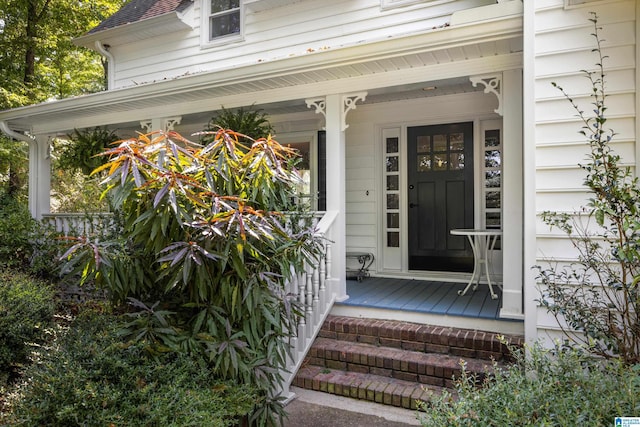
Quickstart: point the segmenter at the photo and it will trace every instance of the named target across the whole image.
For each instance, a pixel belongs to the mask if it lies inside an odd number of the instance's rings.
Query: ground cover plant
[[[195,143],[174,132],[157,132],[122,141],[106,152],[109,161],[95,172],[106,171],[106,192],[124,221],[117,238],[104,240],[83,236],[72,240],[72,246],[63,256],[67,261],[65,271],[108,291],[115,304],[128,303],[131,311],[129,323],[122,330],[123,338],[140,343],[150,357],[172,352],[204,357],[216,377],[256,388],[260,392],[251,418],[258,425],[276,425],[284,413],[279,394],[290,338],[297,329],[299,312],[295,296],[287,293],[284,285],[294,269],[302,269],[305,262],[314,262],[322,247],[305,219],[305,212],[283,214],[294,208],[291,204],[299,178],[294,167],[295,153],[269,137],[255,140],[222,128],[202,133],[203,145]],[[252,143],[245,146],[239,139]]]
[[[242,419],[253,407],[257,397],[252,387],[221,381],[208,369],[206,359],[175,353],[165,353],[152,358],[147,357],[141,343],[123,343],[118,333],[124,321],[117,316],[94,309],[83,309],[82,313],[58,332],[59,338],[40,350],[35,363],[26,368],[22,381],[5,396],[5,410],[0,412],[0,424],[16,426],[57,426],[61,427],[86,426],[206,426],[223,427],[240,425]]]
[[[505,368],[496,366],[484,384],[478,385],[476,377],[463,370],[461,377],[457,379],[455,392],[436,397],[431,403],[419,403],[421,425],[425,427],[446,426],[476,426],[480,427],[525,426],[598,426],[613,425],[616,416],[634,416],[640,412],[640,365],[628,366],[617,360],[599,359],[581,350],[569,348],[546,349],[536,345],[527,349],[511,349],[516,362]]]
[[[30,353],[47,341],[47,330],[51,327],[56,306],[53,287],[47,283],[14,269],[0,268],[0,386],[4,385],[15,376],[22,366],[29,362]]]

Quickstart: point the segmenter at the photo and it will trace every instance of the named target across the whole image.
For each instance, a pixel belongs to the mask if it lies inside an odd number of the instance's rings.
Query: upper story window
[[[242,31],[242,23],[241,0],[205,0],[203,15],[207,17],[208,36],[205,42],[207,43],[220,41],[232,36],[240,36]]]

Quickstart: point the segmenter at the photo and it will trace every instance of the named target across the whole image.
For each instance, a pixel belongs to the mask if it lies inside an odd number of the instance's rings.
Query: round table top
[[[491,236],[495,236],[502,235],[502,230],[496,229],[452,229],[449,234],[456,235],[474,235]]]

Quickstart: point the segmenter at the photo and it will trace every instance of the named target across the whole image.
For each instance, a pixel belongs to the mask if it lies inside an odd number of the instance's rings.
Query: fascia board
[[[436,31],[322,51],[255,64],[247,64],[225,70],[192,75],[179,78],[113,90],[8,110],[0,111],[0,120],[8,121],[29,116],[45,115],[50,112],[73,112],[107,104],[115,105],[152,97],[189,92],[241,83],[354,64],[365,61],[369,61],[456,47],[474,42],[483,42],[514,37],[522,35],[522,17],[513,17],[485,25],[478,23],[469,24],[458,27],[449,27]]]
[[[168,13],[127,24],[78,37],[73,39],[73,43],[79,46],[86,47],[93,50],[96,41],[114,46],[130,42],[149,38],[168,33],[193,29],[186,18],[187,12],[178,13],[180,12],[173,11]]]

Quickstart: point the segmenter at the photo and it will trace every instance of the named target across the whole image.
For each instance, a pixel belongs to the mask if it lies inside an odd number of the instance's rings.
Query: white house
[[[218,109],[255,105],[268,113],[279,142],[292,144],[309,154],[309,188],[322,196],[318,209],[332,213],[332,265],[335,300],[346,300],[345,269],[347,252],[373,253],[372,276],[462,282],[469,280],[472,255],[464,237],[450,234],[451,229],[499,229],[503,236],[489,254],[492,267],[502,285],[499,320],[491,327],[524,334],[528,341],[549,337],[556,328],[551,317],[537,305],[536,273],[530,267],[550,258],[564,260],[573,257],[567,240],[544,226],[536,214],[546,210],[574,212],[588,196],[582,184],[582,172],[577,165],[586,155],[586,146],[578,131],[581,125],[570,106],[550,83],[555,80],[579,101],[587,98],[591,89],[579,70],[594,68],[591,12],[598,13],[607,59],[609,121],[618,134],[614,146],[629,166],[636,166],[640,76],[635,57],[640,57],[640,8],[635,0],[156,0],[132,0],[121,11],[75,42],[98,51],[108,60],[108,91],[0,112],[0,130],[30,144],[30,208],[35,218],[49,213],[49,138],[77,129],[107,125],[126,137],[147,129],[173,129],[184,135],[201,130]],[[469,328],[482,328],[475,318],[465,318],[458,323]]]

